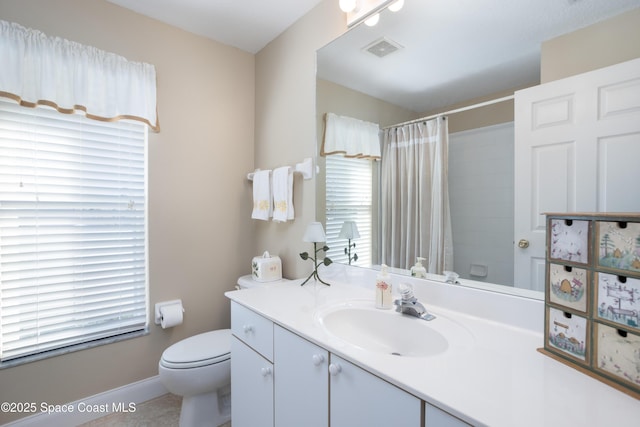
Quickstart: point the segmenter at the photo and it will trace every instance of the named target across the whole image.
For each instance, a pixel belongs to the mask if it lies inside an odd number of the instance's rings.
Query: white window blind
[[[358,260],[351,265],[371,266],[372,240],[372,160],[367,159],[349,158],[338,155],[331,155],[326,157],[326,233],[327,245],[330,249],[326,254],[335,262],[348,263],[348,258],[344,251],[348,244],[348,240],[337,237],[345,220],[352,220],[356,222],[360,236],[360,238],[351,241],[357,245],[350,252],[358,254]]]
[[[143,124],[123,122],[108,123],[91,120],[79,115],[69,115],[45,108],[27,108],[2,100],[0,104],[0,359],[4,361],[145,329],[147,321],[146,194],[146,128]]]

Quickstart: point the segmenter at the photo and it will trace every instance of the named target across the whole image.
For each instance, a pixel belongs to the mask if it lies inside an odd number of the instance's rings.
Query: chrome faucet
[[[400,290],[401,298],[394,301],[394,305],[396,305],[396,311],[400,313],[420,318],[427,321],[435,319],[435,316],[427,312],[426,308],[413,296],[413,291],[411,287],[406,285],[401,285]]]

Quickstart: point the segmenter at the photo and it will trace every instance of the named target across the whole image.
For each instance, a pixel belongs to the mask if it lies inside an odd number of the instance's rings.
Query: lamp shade
[[[338,237],[345,239],[356,239],[360,237],[356,222],[354,221],[345,221],[342,226],[341,230]]]
[[[317,243],[326,241],[326,236],[322,224],[319,222],[311,222],[307,227],[304,234],[303,241],[308,242],[313,242]]]

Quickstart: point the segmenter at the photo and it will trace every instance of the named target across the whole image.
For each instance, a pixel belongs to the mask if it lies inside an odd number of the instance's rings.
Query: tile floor
[[[179,423],[179,418],[181,403],[181,397],[171,394],[167,394],[136,405],[136,411],[132,413],[114,413],[81,425],[80,427],[177,427]],[[231,423],[228,423],[221,427],[231,427]]]

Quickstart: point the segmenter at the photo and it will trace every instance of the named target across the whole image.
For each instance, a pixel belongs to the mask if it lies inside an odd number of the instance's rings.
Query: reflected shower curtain
[[[428,272],[438,274],[453,268],[453,251],[448,191],[448,122],[444,116],[431,120],[383,130],[381,173],[381,181],[380,262],[395,267],[409,269],[415,262],[417,256],[426,258],[424,265]]]

